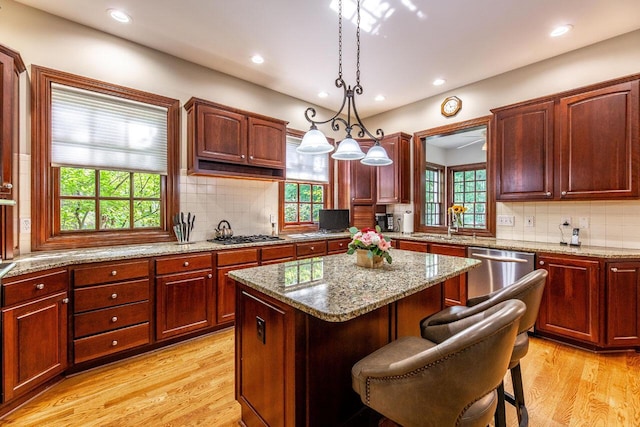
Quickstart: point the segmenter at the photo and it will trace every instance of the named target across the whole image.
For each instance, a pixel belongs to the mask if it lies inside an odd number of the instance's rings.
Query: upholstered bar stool
[[[504,404],[505,400],[515,406],[520,426],[528,426],[528,414],[525,403],[520,364],[520,359],[527,354],[529,345],[528,330],[534,326],[538,313],[547,276],[547,270],[539,269],[524,276],[509,286],[495,291],[489,294],[468,300],[467,306],[452,306],[422,320],[421,325],[421,334],[423,338],[435,342],[442,342],[475,322],[475,315],[486,310],[495,305],[511,299],[516,299],[525,302],[527,309],[520,322],[518,333],[512,353],[509,368],[511,375],[514,392],[513,396],[504,392],[503,383],[499,388],[499,401],[495,419],[496,426],[500,427],[506,425]]]
[[[514,300],[504,302],[474,316],[472,325],[439,344],[417,337],[404,337],[390,343],[357,362],[352,369],[352,387],[360,396],[363,403],[403,427],[442,426],[487,426],[493,417],[498,400],[496,390],[506,373],[521,318],[526,310],[524,303]]]

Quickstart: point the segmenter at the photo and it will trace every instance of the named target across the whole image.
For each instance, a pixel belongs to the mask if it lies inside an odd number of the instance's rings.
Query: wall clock
[[[446,97],[441,105],[441,114],[446,117],[450,117],[456,115],[460,110],[462,106],[462,100],[455,96]]]

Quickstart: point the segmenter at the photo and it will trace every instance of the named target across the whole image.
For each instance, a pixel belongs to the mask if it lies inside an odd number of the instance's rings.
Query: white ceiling
[[[361,32],[361,83],[365,91],[356,101],[361,118],[380,113],[502,73],[640,28],[640,0],[362,0],[364,8],[373,5],[384,10],[395,10],[389,18],[381,22],[376,34]],[[336,111],[342,99],[342,92],[334,86],[338,66],[337,43],[338,16],[330,7],[331,0],[16,0],[22,3],[103,31]],[[355,84],[355,25],[344,22],[343,75],[347,85]],[[105,11],[110,8],[121,8],[133,17],[132,23],[124,25],[111,20]],[[570,23],[575,28],[564,37],[551,39],[548,35],[555,25]],[[262,65],[253,64],[249,59],[257,52],[266,58]],[[438,77],[446,78],[445,86],[435,87],[431,82]],[[324,89],[330,96],[322,100],[316,95]],[[385,95],[386,101],[373,101],[377,94]]]

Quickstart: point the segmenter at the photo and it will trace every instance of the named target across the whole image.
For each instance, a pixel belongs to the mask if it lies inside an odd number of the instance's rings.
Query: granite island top
[[[373,269],[356,266],[355,255],[340,254],[230,271],[229,276],[247,286],[310,315],[329,322],[344,322],[437,284],[467,271],[481,264],[478,260],[456,257],[399,250],[393,250],[393,264],[384,263],[381,268]]]
[[[156,243],[50,251],[34,252],[18,256],[12,260],[2,260],[6,262],[16,262],[15,267],[6,273],[5,278],[50,269],[95,262],[114,261],[136,258],[186,254],[200,252],[225,250],[331,239],[349,238],[349,233],[317,233],[300,234],[295,237],[283,235],[281,240],[266,242],[225,245],[203,241],[186,244],[178,244],[174,242]],[[401,239],[422,242],[461,245],[521,251],[553,253],[553,254],[595,257],[606,259],[640,259],[640,249],[628,249],[592,246],[573,247],[552,243],[520,241],[458,235],[454,234],[449,238],[443,234],[420,233],[405,234],[396,232],[383,233],[393,240]]]

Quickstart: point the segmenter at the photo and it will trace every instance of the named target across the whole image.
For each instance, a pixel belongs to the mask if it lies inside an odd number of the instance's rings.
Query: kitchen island
[[[242,406],[242,422],[248,426],[331,426],[350,425],[362,406],[359,398],[351,388],[350,368],[356,361],[400,336],[419,334],[419,320],[443,308],[442,282],[465,272],[476,266],[480,262],[470,259],[398,250],[393,250],[393,264],[384,264],[380,269],[366,269],[355,265],[355,257],[344,254],[300,260],[280,264],[233,271],[229,275],[237,281],[236,306],[236,398]]]

